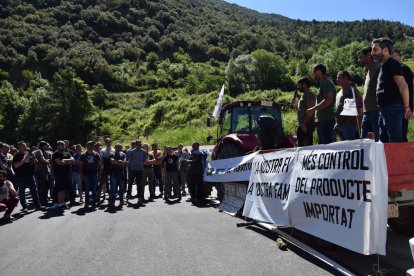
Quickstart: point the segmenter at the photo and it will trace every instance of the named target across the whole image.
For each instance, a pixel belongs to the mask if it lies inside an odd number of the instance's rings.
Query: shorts
[[[71,189],[71,180],[70,175],[55,175],[55,188],[56,192],[63,191],[70,191]]]

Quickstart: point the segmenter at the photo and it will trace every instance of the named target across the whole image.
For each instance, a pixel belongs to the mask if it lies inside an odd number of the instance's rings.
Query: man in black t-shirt
[[[379,117],[380,139],[382,143],[391,142],[403,142],[403,137],[402,122],[403,118],[410,119],[412,118],[412,112],[409,105],[409,93],[407,84],[403,76],[402,68],[399,62],[392,58],[393,45],[391,40],[384,38],[380,38],[372,40],[372,55],[375,61],[381,63],[381,68],[379,73],[376,93],[379,109]]]
[[[98,181],[100,181],[100,177],[102,172],[102,168],[101,159],[100,155],[96,152],[94,150],[95,143],[92,141],[87,142],[87,151],[81,155],[79,162],[79,170],[81,181],[83,181],[85,185],[85,203],[84,207],[87,208],[90,203],[90,199],[89,194],[91,190],[92,193],[92,207],[95,208],[96,202],[96,190]]]
[[[163,160],[164,167],[165,183],[165,189],[164,200],[168,200],[171,196],[171,186],[172,186],[174,193],[174,197],[177,197],[179,201],[180,199],[181,201],[181,194],[178,179],[178,163],[179,159],[173,152],[172,148],[169,145],[166,149],[166,154]]]
[[[74,158],[70,154],[64,141],[58,141],[57,146],[58,150],[53,153],[52,157],[53,167],[55,178],[55,191],[57,194],[57,202],[50,209],[65,208],[69,208],[66,204],[66,195],[69,195],[71,190],[71,167],[75,162]]]
[[[392,57],[400,63],[403,71],[403,75],[406,82],[408,86],[409,94],[409,105],[412,112],[413,110],[413,99],[414,95],[413,86],[413,80],[414,76],[412,71],[406,64],[402,63],[401,62],[401,55],[399,51],[398,50],[394,50]],[[403,118],[403,138],[404,142],[408,142],[407,134],[408,130],[408,123],[409,121],[407,119]]]
[[[31,196],[36,209],[40,209],[37,187],[36,182],[34,176],[34,170],[36,159],[31,153],[28,148],[25,142],[18,142],[18,152],[13,158],[13,168],[15,173],[16,183],[19,188],[19,196],[23,211],[27,211],[27,205],[25,197],[25,189],[28,187],[30,190]]]

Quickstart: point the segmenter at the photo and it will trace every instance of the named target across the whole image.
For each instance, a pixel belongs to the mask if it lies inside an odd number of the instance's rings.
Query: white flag
[[[222,109],[222,104],[224,93],[224,83],[223,85],[220,92],[215,108],[212,116],[217,119],[220,117],[221,107]]]

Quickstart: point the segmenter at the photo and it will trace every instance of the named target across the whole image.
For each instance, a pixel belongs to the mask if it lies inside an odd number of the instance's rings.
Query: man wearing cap
[[[79,161],[79,171],[81,179],[85,185],[85,202],[84,207],[87,208],[91,202],[93,208],[95,208],[96,204],[96,192],[97,184],[100,179],[102,168],[100,155],[94,151],[95,145],[96,144],[92,141],[87,142],[87,143],[87,151],[82,154]],[[92,192],[92,203],[90,199],[89,193]]]

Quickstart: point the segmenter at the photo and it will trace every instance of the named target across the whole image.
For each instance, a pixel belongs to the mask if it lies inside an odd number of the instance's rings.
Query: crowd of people
[[[124,204],[129,204],[133,196],[133,186],[136,186],[136,195],[138,203],[142,204],[161,196],[166,201],[173,200],[180,203],[182,196],[187,195],[187,188],[190,195],[189,201],[197,204],[203,200],[200,193],[207,152],[200,150],[198,142],[193,143],[191,153],[180,144],[176,147],[165,146],[163,151],[159,150],[157,144],[153,143],[150,150],[148,144],[142,144],[139,140],[131,142],[131,146],[124,150],[122,144],[116,144],[113,148],[111,139],[106,137],[104,146],[99,142],[87,141],[84,151],[80,144],[70,146],[67,140],[57,142],[55,152],[48,142],[42,141],[36,146],[29,148],[25,142],[19,142],[16,149],[5,143],[0,142],[0,211],[5,211],[4,219],[11,220],[11,214],[20,201],[22,212],[27,212],[26,189],[29,189],[34,210],[57,210],[69,208],[68,203],[72,206],[84,204],[84,208],[95,208],[98,204],[103,203],[108,194],[108,208],[115,207],[115,202],[118,201],[117,208],[122,208]],[[144,198],[146,187],[148,187],[149,198]],[[158,186],[158,195],[155,193]]]
[[[337,141],[337,135],[342,140],[352,140],[356,138],[371,138],[384,143],[391,142],[407,142],[408,122],[413,116],[413,73],[410,68],[401,62],[401,56],[398,50],[393,49],[393,42],[386,38],[379,38],[372,41],[371,47],[363,48],[356,53],[359,63],[366,71],[363,96],[352,81],[352,75],[346,71],[338,71],[336,80],[341,89],[337,94],[335,84],[327,77],[327,68],[322,64],[318,64],[313,67],[313,78],[319,85],[316,97],[311,91],[311,82],[309,78],[303,77],[297,83],[298,91],[303,93],[299,100],[293,99],[292,104],[297,110],[298,120],[297,137],[299,146],[313,145],[313,134],[316,128],[319,144],[326,144]],[[352,109],[358,111],[353,114]]]

